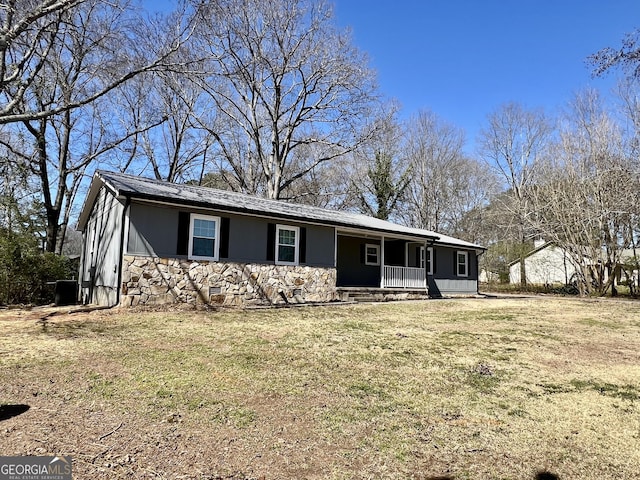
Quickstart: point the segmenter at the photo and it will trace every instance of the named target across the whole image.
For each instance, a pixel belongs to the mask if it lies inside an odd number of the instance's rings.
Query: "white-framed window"
[[[283,225],[276,225],[276,247],[275,263],[285,265],[298,265],[299,261],[299,227]]]
[[[426,271],[427,275],[433,275],[433,247],[427,247],[426,250],[425,260],[426,262]],[[422,247],[423,249],[421,253],[421,255],[425,253],[424,247]],[[421,263],[421,267],[424,267],[424,263]]]
[[[462,251],[456,251],[456,276],[467,277],[468,275],[468,252]]]
[[[418,259],[417,262],[417,267],[422,269],[425,268],[425,248],[424,246],[420,246],[417,250]]]
[[[220,218],[212,216],[197,214],[190,214],[188,259],[218,261],[219,246]]]
[[[380,245],[374,244],[365,244],[365,265],[378,266],[380,265]]]

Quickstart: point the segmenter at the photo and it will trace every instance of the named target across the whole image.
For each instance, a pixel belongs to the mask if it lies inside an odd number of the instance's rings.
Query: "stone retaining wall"
[[[135,256],[124,256],[122,269],[121,306],[175,303],[229,305],[233,306],[288,303],[325,302],[337,300],[335,268],[324,268],[304,266],[292,266],[196,261],[181,259]]]

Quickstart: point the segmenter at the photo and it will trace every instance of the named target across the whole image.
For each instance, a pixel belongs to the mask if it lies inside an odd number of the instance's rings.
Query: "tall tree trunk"
[[[528,251],[528,246],[526,242],[525,231],[525,227],[524,222],[520,226],[520,244],[519,248],[520,252],[519,258],[520,262],[520,283],[523,288],[527,285],[526,264],[526,259]],[[526,211],[521,213],[521,219],[524,219],[526,215]],[[520,204],[524,203],[521,199]]]
[[[521,286],[526,286],[527,284],[526,267],[526,255],[523,253],[521,253],[520,258],[520,282]],[[524,252],[524,245],[521,247],[523,252]]]

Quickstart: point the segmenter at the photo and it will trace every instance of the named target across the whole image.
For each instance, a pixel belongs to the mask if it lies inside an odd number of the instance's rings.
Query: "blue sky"
[[[421,109],[430,109],[449,122],[465,129],[468,138],[467,150],[473,154],[475,138],[487,115],[505,102],[516,101],[530,108],[542,108],[551,113],[565,105],[577,91],[589,87],[608,93],[616,82],[616,75],[609,75],[605,78],[592,78],[591,71],[585,60],[587,56],[606,46],[619,47],[624,36],[640,26],[640,0],[398,0],[394,2],[370,0],[336,0],[334,11],[338,24],[352,29],[354,43],[370,56],[371,64],[378,72],[380,87],[384,94],[398,99],[403,107],[403,116],[411,116]]]
[[[542,108],[550,114],[566,105],[576,92],[588,87],[596,88],[606,95],[616,83],[616,73],[603,78],[593,78],[585,57],[606,46],[619,47],[624,35],[640,27],[640,0],[334,0],[334,15],[339,26],[351,28],[354,44],[369,55],[371,65],[377,72],[382,94],[399,100],[403,108],[402,117],[414,115],[421,109],[430,109],[449,122],[464,129],[467,135],[467,152],[473,154],[475,137],[489,114],[505,102],[516,101],[529,108]],[[172,0],[143,0],[143,4],[158,9],[173,4]]]

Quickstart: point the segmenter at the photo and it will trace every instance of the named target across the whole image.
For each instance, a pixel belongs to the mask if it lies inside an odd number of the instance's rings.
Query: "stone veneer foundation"
[[[338,300],[336,289],[336,269],[305,266],[293,266],[197,261],[182,259],[135,256],[124,256],[122,268],[122,288],[120,305],[127,306],[174,303],[205,304],[232,306],[267,305],[290,303],[323,302]]]

